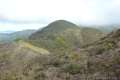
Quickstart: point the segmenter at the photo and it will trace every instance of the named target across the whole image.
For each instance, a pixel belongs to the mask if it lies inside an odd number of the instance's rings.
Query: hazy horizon
[[[118,0],[58,0],[60,1],[54,0],[4,0],[0,0],[0,31],[18,31],[28,29],[38,29],[43,27],[56,20],[67,20],[74,23],[78,25],[111,25],[116,24],[114,25],[119,25],[120,21],[120,1]]]

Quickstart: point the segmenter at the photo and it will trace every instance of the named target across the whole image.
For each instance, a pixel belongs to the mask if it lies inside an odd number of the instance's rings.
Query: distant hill
[[[94,28],[101,30],[103,32],[108,33],[118,29],[120,29],[120,25],[108,25],[104,26],[98,26]]]
[[[20,31],[11,33],[0,33],[0,42],[10,42],[16,39],[27,39],[30,35],[36,31],[37,30],[22,30],[24,31]]]
[[[5,41],[9,40],[9,34],[5,33],[0,33],[0,42],[7,42]]]
[[[33,33],[37,31],[35,30],[25,30],[16,32],[10,34],[10,38],[13,39],[13,40],[18,38],[22,39],[26,39]]]
[[[70,46],[81,46],[79,45],[83,43],[83,42],[80,28],[76,25],[70,22],[63,20],[58,20],[54,22],[49,24],[49,25],[41,30],[39,30],[35,33],[32,34],[29,38],[32,42],[34,44],[38,46],[40,46],[51,49],[59,48],[57,49],[62,48],[66,48]]]
[[[56,21],[51,23],[47,26],[41,30],[39,30],[35,33],[32,34],[29,38],[32,44],[33,43],[35,45],[42,47],[43,47],[50,49],[54,49],[54,51],[57,47],[57,49],[61,48],[65,49],[66,48],[77,48],[83,46],[83,45],[91,43],[95,41],[104,36],[102,32],[96,29],[90,28],[81,28],[74,24],[70,22],[63,20],[58,20]]]
[[[7,30],[5,31],[0,31],[0,33],[8,34],[16,32],[17,31]]]

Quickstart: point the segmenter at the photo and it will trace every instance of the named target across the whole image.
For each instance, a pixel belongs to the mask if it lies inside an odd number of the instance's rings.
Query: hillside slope
[[[15,43],[9,44],[11,43],[0,44],[0,80],[120,80],[120,30],[118,30],[111,33],[97,41],[86,47],[79,50],[71,50],[67,53],[65,49],[65,52],[61,54],[57,54],[51,53],[47,50],[42,48],[38,47],[35,46],[30,43],[22,41],[21,40]],[[57,52],[55,53],[58,53],[58,51],[56,50]]]
[[[106,33],[101,32],[99,29],[86,27],[80,27],[81,29],[81,33],[83,38],[84,44],[85,45],[91,44],[92,43],[96,41],[105,36],[106,36]]]
[[[40,60],[38,59],[42,56],[46,56],[49,55],[49,51],[45,49],[34,46],[29,43],[22,41],[18,41],[20,42],[8,43],[4,43],[0,44],[0,80],[33,80],[35,79],[31,79],[29,78],[31,77],[35,78],[34,77],[35,74],[31,73],[29,73],[29,70],[32,71],[31,68],[33,69],[35,67],[37,70],[37,64],[39,64],[35,61]],[[29,76],[26,75],[28,74],[33,74]]]
[[[74,24],[70,22],[63,20],[59,20],[57,21],[56,21],[50,24],[46,27],[41,30],[39,30],[35,33],[32,34],[29,38],[29,39],[31,42],[33,44],[37,46],[43,47],[51,50],[51,49],[55,50],[56,49],[58,50],[62,48],[62,50],[65,49],[72,48],[70,49],[77,48],[78,48],[82,46],[93,42],[104,36],[104,34],[98,30],[97,29],[87,28],[81,28]]]
[[[111,79],[109,80],[119,80],[120,78],[120,29],[117,30],[112,32],[106,36],[107,37],[102,38],[98,41],[93,44],[92,44],[88,47],[87,47],[86,51],[88,51],[89,55],[88,53],[89,57],[88,62],[89,66],[88,64],[88,69],[91,74],[89,75],[91,75],[94,77],[99,77],[101,76],[105,78],[105,80],[109,78]],[[95,76],[93,76],[94,74]]]

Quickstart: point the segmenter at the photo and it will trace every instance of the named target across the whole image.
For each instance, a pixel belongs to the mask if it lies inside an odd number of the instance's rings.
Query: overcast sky
[[[63,19],[66,20],[73,22],[79,25],[80,24],[94,25],[109,24],[119,24],[120,22],[120,0],[0,0],[0,31],[14,30],[33,29],[37,29],[45,26],[51,22],[55,20]]]

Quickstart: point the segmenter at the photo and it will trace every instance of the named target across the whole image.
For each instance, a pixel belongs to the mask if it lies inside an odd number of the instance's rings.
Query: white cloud
[[[120,0],[0,0],[0,18],[10,19],[20,21],[22,21],[39,22],[33,25],[36,25],[38,28],[38,23],[39,25],[43,24],[47,24],[46,25],[51,22],[58,19],[63,19],[67,20],[80,24],[103,24],[116,23],[120,23],[120,18],[118,18],[120,14]],[[15,29],[21,28],[24,27],[17,24],[9,24],[9,26],[7,22],[7,24],[3,23],[0,27],[4,24],[5,26],[16,27]],[[5,27],[3,28],[2,29],[9,29],[11,28]],[[29,25],[28,26],[32,24],[25,24],[27,25],[25,26]],[[31,28],[32,27],[25,27],[27,28]],[[1,30],[1,27],[0,29]]]
[[[0,31],[5,31],[10,30],[15,31],[19,31],[27,29],[38,29],[43,27],[47,25],[41,24],[17,24],[5,23],[7,24],[3,23],[0,23]]]
[[[17,19],[21,20],[25,19],[30,20],[32,19],[33,20],[40,17],[46,16],[51,17],[51,16],[56,17],[60,17],[58,18],[64,17],[62,18],[67,17],[79,17],[83,19],[85,18],[85,20],[88,19],[88,20],[92,18],[92,17],[94,18],[93,14],[92,16],[91,13],[91,9],[87,7],[89,7],[86,3],[87,0],[83,1],[85,0],[5,0],[3,1],[1,0],[0,3],[2,9],[1,13],[5,15],[9,18]]]

